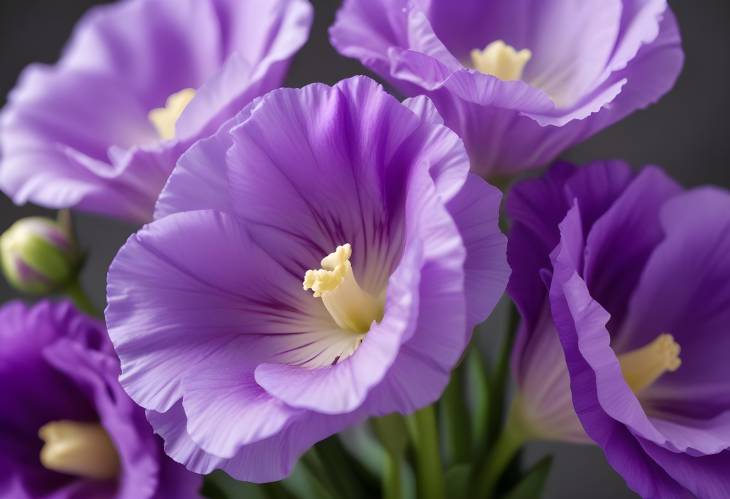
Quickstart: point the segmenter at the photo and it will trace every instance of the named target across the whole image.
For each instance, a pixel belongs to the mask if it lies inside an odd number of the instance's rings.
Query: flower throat
[[[321,268],[316,270],[308,270],[305,274],[303,284],[304,290],[312,290],[314,298],[321,298],[324,305],[336,323],[343,329],[358,333],[366,333],[371,327],[373,323],[381,321],[384,313],[384,298],[377,298],[361,288],[355,277],[350,260],[352,249],[350,244],[345,244],[338,247],[321,261]]]

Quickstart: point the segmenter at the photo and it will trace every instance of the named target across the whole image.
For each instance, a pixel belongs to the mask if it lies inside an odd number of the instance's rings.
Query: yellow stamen
[[[175,137],[177,121],[194,97],[196,93],[194,89],[187,88],[169,96],[164,107],[154,109],[149,112],[148,117],[157,130],[161,138],[165,140],[169,140]]]
[[[78,422],[62,420],[48,423],[39,429],[39,436],[45,443],[41,450],[40,460],[44,467],[51,470],[93,479],[110,479],[118,476],[120,465],[119,456],[115,447],[108,434],[100,424]]]
[[[627,383],[634,393],[638,393],[651,385],[665,373],[676,371],[681,365],[680,353],[681,349],[679,345],[670,334],[661,334],[653,341],[645,346],[619,356],[622,372]]]
[[[501,40],[490,43],[484,50],[475,49],[471,51],[471,56],[472,66],[477,70],[483,73],[491,75],[505,81],[521,80],[523,71],[532,56],[531,50],[525,49],[518,51],[514,48]]]
[[[369,330],[373,322],[378,322],[382,319],[384,311],[384,299],[378,299],[362,289],[357,283],[349,260],[352,252],[350,243],[336,247],[335,251],[321,261],[321,269],[315,270],[309,270],[305,273],[303,285],[304,290],[312,290],[314,297],[320,298],[334,320],[341,328],[362,334]]]

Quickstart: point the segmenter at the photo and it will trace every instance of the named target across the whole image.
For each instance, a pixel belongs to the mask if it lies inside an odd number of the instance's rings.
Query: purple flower
[[[539,0],[346,0],[330,33],[333,44],[344,56],[356,57],[408,95],[424,94],[430,96],[446,123],[464,139],[475,172],[483,176],[504,175],[548,163],[563,151],[635,111],[654,102],[672,87],[682,67],[683,57],[675,18],[664,0]]]
[[[515,223],[507,252],[514,271],[508,290],[522,311],[524,325],[513,364],[519,380],[529,379],[531,370],[559,372],[567,366],[573,405],[587,435],[602,447],[610,464],[622,475],[632,489],[644,497],[688,497],[717,498],[730,496],[730,400],[727,326],[730,313],[730,193],[716,188],[699,188],[685,192],[655,167],[647,167],[636,175],[623,163],[605,163],[577,169],[568,165],[557,165],[543,179],[526,181],[516,187],[507,205]],[[535,346],[555,342],[542,336],[554,334],[558,332],[565,360],[552,351],[544,358]],[[523,400],[541,396],[541,390],[523,388]],[[528,404],[530,408],[550,408],[549,404]],[[553,324],[545,325],[545,315],[552,316]],[[542,414],[530,414],[532,420],[540,420]],[[558,387],[544,387],[557,393]]]
[[[81,210],[136,221],[149,221],[157,198],[180,154],[198,139],[209,135],[255,97],[279,86],[292,56],[307,39],[312,18],[311,5],[305,0],[127,0],[111,6],[95,7],[81,20],[60,61],[55,66],[33,65],[24,71],[3,112],[0,123],[0,148],[3,152],[0,168],[0,188],[17,203],[31,202],[51,208],[74,207]]]
[[[200,474],[220,467],[238,479],[259,482],[277,480],[288,474],[296,458],[316,442],[370,416],[411,412],[438,399],[475,326],[489,314],[507,283],[506,242],[497,225],[500,192],[469,172],[469,163],[461,140],[443,124],[428,100],[421,98],[401,104],[370,79],[358,76],[331,87],[320,84],[274,91],[247,107],[226,127],[184,154],[160,198],[155,221],[130,238],[113,263],[109,272],[107,320],[113,342],[122,362],[122,384],[133,399],[147,409],[151,423],[166,441],[167,454]]]
[[[188,472],[165,456],[160,442],[145,419],[144,412],[129,399],[118,383],[119,365],[102,324],[79,313],[68,303],[53,303],[45,301],[30,308],[18,301],[0,307],[0,383],[3,393],[0,415],[0,468],[0,496],[20,499],[48,497],[58,498],[98,498],[159,499],[196,497],[201,484],[200,477]]]

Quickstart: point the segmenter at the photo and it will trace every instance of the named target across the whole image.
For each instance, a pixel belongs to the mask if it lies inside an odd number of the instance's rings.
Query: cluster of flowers
[[[291,59],[308,38],[314,10],[306,0],[126,0],[94,9],[81,20],[57,65],[26,68],[3,110],[0,127],[0,188],[17,203],[74,209],[145,224],[120,250],[108,272],[106,324],[93,320],[74,280],[82,258],[66,224],[37,219],[21,221],[0,239],[4,274],[19,288],[34,293],[68,290],[83,312],[67,302],[11,303],[0,310],[0,382],[5,396],[0,417],[0,496],[21,498],[56,497],[181,498],[198,495],[201,475],[220,468],[238,480],[261,483],[285,479],[301,455],[321,440],[373,417],[412,413],[437,401],[472,339],[472,330],[487,318],[506,289],[522,315],[512,355],[512,370],[519,388],[498,450],[515,449],[530,438],[597,443],[631,488],[644,497],[730,497],[730,364],[726,360],[730,311],[730,194],[718,188],[683,189],[654,166],[636,173],[622,162],[602,162],[580,167],[557,162],[542,176],[515,184],[505,202],[509,239],[500,230],[501,191],[488,183],[552,162],[565,149],[656,100],[672,88],[684,61],[677,24],[665,0],[345,0],[329,36],[341,54],[357,58],[407,99],[401,102],[367,76],[297,89],[280,88]],[[509,460],[504,457],[475,479],[477,496],[489,497]]]

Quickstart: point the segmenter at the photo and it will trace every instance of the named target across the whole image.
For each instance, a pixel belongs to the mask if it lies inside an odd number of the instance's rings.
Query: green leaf
[[[541,460],[526,473],[521,480],[503,499],[537,499],[541,497],[543,490],[551,468],[553,459],[552,456],[547,456]]]

